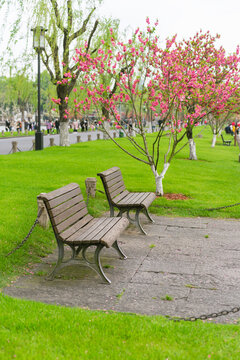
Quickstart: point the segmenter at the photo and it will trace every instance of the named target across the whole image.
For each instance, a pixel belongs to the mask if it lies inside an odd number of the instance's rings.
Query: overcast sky
[[[222,36],[218,43],[223,46],[228,53],[234,52],[238,44],[240,44],[240,0],[147,0],[103,0],[103,4],[98,12],[106,17],[110,16],[120,19],[120,26],[122,30],[130,26],[134,30],[139,27],[144,29],[147,15],[154,23],[157,18],[159,21],[159,32],[160,38],[164,46],[164,40],[176,34],[178,35],[177,39],[188,38],[195,35],[201,28],[204,32],[209,30],[212,35],[218,33]],[[7,32],[0,34],[0,56],[5,53],[5,47],[7,43]],[[14,17],[14,9],[12,9],[7,22]],[[20,42],[14,48],[15,54],[18,49],[22,49]],[[5,70],[0,66],[0,75]],[[5,13],[0,14],[1,18],[5,18]],[[21,56],[18,62],[22,62]],[[3,41],[1,43],[1,36]]]
[[[238,44],[240,44],[240,0],[149,0],[104,0],[101,13],[107,15],[111,15],[120,19],[122,28],[126,27],[130,24],[133,29],[143,26],[147,16],[154,21],[157,17],[159,20],[159,29],[160,35],[163,40],[177,33],[178,39],[187,38],[193,35],[201,29],[205,31],[209,30],[212,35],[218,33],[222,36],[219,44],[223,45],[227,52],[231,52],[235,51]]]

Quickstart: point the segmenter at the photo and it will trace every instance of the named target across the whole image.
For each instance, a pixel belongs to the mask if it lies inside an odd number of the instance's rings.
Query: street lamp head
[[[38,52],[45,49],[45,33],[47,30],[48,29],[44,29],[42,26],[38,26],[36,27],[31,29],[33,32],[33,48]]]

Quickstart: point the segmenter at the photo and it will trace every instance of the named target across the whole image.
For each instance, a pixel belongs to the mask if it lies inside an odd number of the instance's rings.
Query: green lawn
[[[239,325],[217,325],[198,322],[193,324],[172,322],[160,317],[148,317],[131,314],[123,314],[96,312],[78,309],[70,309],[13,299],[0,295],[0,359],[160,359],[240,359]],[[97,141],[72,145],[70,148],[51,147],[39,152],[23,152],[0,157],[0,187],[1,191],[0,204],[0,287],[4,286],[21,273],[27,272],[32,263],[38,261],[55,246],[52,230],[47,230],[37,227],[24,247],[8,258],[3,256],[24,238],[36,217],[37,211],[36,196],[42,192],[47,192],[72,182],[78,182],[86,199],[84,182],[86,177],[96,177],[96,173],[116,165],[121,168],[127,188],[133,191],[155,191],[154,178],[147,166],[137,162],[123,153],[111,141]],[[149,211],[160,215],[189,216],[240,217],[240,206],[211,212],[203,209],[233,204],[239,202],[238,180],[240,172],[239,149],[233,146],[227,147],[219,140],[215,148],[211,148],[211,134],[206,130],[201,138],[196,138],[198,161],[188,161],[188,147],[184,148],[172,162],[164,180],[164,192],[169,193],[180,193],[188,196],[188,200],[169,200],[159,197],[153,204]],[[96,198],[90,200],[89,209],[93,215],[98,216],[108,208],[105,196],[98,192]],[[127,139],[119,139],[120,144],[127,144]],[[102,185],[98,179],[97,188],[103,190]]]

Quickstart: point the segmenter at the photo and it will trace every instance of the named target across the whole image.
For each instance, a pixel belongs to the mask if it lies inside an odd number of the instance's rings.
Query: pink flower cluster
[[[160,117],[169,124],[172,132],[179,133],[188,126],[197,126],[202,118],[212,112],[222,112],[229,104],[230,99],[234,97],[240,85],[239,56],[239,50],[234,54],[227,56],[223,48],[217,48],[215,44],[219,36],[211,36],[209,32],[205,33],[199,32],[192,38],[177,43],[176,35],[166,41],[165,48],[161,46],[159,38],[155,34],[156,22],[152,28],[148,17],[147,21],[147,32],[136,30],[132,38],[125,42],[119,41],[114,37],[113,30],[110,28],[110,47],[105,45],[105,40],[101,41],[102,45],[95,54],[90,55],[86,47],[77,49],[74,59],[83,76],[80,92],[87,95],[84,100],[74,100],[76,109],[85,111],[93,105],[99,104],[108,111],[116,119],[116,126],[120,126],[120,103],[129,104],[134,110],[137,122],[141,128],[144,115],[144,108],[150,109],[155,117]],[[66,72],[62,83],[71,79],[73,74]],[[52,100],[57,103],[57,99]]]

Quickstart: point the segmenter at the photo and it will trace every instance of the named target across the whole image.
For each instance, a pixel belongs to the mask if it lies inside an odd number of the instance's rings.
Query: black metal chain
[[[200,209],[198,210],[205,211],[210,211],[219,210],[232,207],[237,206],[239,206],[240,204],[240,203],[237,203],[229,205],[213,208],[208,208]],[[163,208],[168,209],[179,209],[179,207],[175,207],[160,205],[153,205],[153,207]],[[190,211],[193,209],[188,208],[184,208],[184,210],[188,210]]]
[[[202,210],[209,211],[219,210],[222,209],[232,207],[240,205],[240,203],[236,203],[234,204],[228,205],[215,208],[204,209]]]
[[[174,317],[164,316],[167,318],[176,322],[182,321],[186,321],[193,322],[199,320],[204,320],[216,318],[221,316],[225,316],[231,313],[236,313],[240,311],[240,307],[235,307],[229,310],[223,310],[216,313],[217,312],[205,315],[207,314],[204,314],[199,316],[183,317]]]
[[[198,320],[204,320],[216,318],[221,316],[225,316],[231,313],[236,313],[240,311],[240,307],[235,307],[229,310],[222,310],[222,311],[209,314],[203,314],[199,316],[183,317],[171,317],[166,315],[165,317],[169,320],[171,320],[177,322],[183,321],[194,322]],[[44,209],[43,206],[39,211],[37,217],[32,226],[26,237],[25,237],[21,243],[20,243],[6,255],[5,256],[7,257],[14,253],[17,250],[23,246],[24,244],[28,239],[32,233],[39,221],[39,217],[40,217]],[[89,201],[90,193],[88,193],[87,196],[87,202],[86,200],[87,207]],[[228,207],[238,205],[240,205],[240,203],[238,203],[234,205],[225,206]],[[99,193],[104,193],[103,191],[96,189],[96,191],[101,192]],[[213,210],[219,209],[220,208],[214,208]],[[207,210],[211,210],[213,209],[205,209]],[[223,208],[225,207],[220,207]]]
[[[32,226],[26,237],[25,237],[21,243],[20,243],[6,255],[4,256],[6,257],[10,256],[12,254],[17,250],[23,246],[24,244],[28,239],[32,233],[34,229],[38,223],[39,222],[39,218],[41,215],[44,209],[44,207],[42,207],[39,211],[37,217]]]

